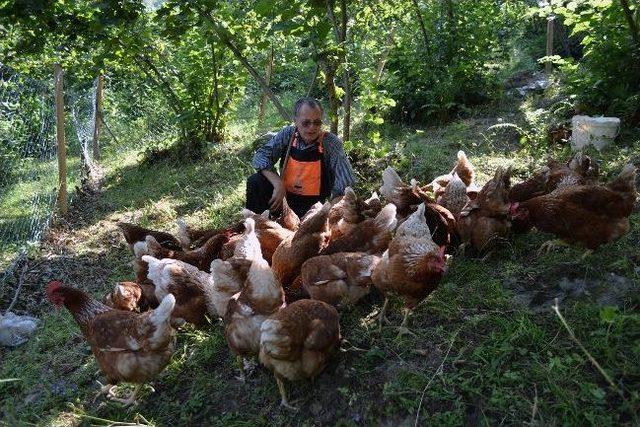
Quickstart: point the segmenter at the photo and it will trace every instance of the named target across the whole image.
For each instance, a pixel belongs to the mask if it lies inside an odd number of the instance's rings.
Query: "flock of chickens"
[[[309,378],[318,375],[341,342],[338,312],[334,306],[357,303],[374,285],[386,298],[378,318],[383,325],[389,294],[401,295],[405,303],[400,333],[411,333],[407,328],[408,313],[434,290],[449,267],[451,252],[461,245],[485,253],[514,232],[525,232],[533,227],[553,234],[569,243],[580,243],[590,250],[626,234],[637,195],[635,186],[636,168],[629,163],[609,184],[598,183],[598,166],[587,156],[579,153],[565,163],[553,161],[522,183],[510,186],[510,169],[499,168],[482,189],[474,184],[474,169],[462,150],[453,170],[422,187],[415,179],[406,185],[390,166],[383,173],[380,193],[386,203],[375,193],[365,201],[348,188],[339,203],[317,204],[301,219],[285,203],[281,216],[272,221],[268,215],[243,210],[244,220],[227,228],[211,230],[191,228],[180,219],[178,236],[125,223],[119,225],[135,256],[136,282],[119,282],[101,303],[81,291],[52,281],[46,291],[53,304],[66,306],[80,326],[108,382],[102,389],[112,399],[132,404],[141,384],[152,379],[169,363],[175,348],[176,328],[185,322],[204,328],[210,318],[223,318],[228,347],[240,358],[258,356],[260,362],[274,373],[282,399],[281,404],[289,408],[283,381]],[[137,383],[135,391],[126,399],[117,398],[112,389],[118,381]]]

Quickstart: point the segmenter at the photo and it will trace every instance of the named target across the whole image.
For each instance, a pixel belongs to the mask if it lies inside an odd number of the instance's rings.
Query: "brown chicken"
[[[337,203],[333,205],[329,214],[329,224],[331,231],[331,240],[335,240],[341,236],[348,233],[355,224],[359,223],[369,218],[374,218],[382,209],[382,203],[375,192],[368,200],[363,200],[357,196],[351,187],[346,187],[344,195]]]
[[[450,212],[452,213],[455,218],[458,218],[463,208],[467,203],[470,200],[467,194],[467,187],[463,181],[458,176],[455,172],[454,172],[452,177],[444,189],[443,193],[437,199],[438,204],[446,208]]]
[[[456,229],[456,219],[452,213],[446,208],[436,203],[432,197],[422,188],[415,186],[413,191],[421,200],[424,205],[424,215],[426,219],[427,226],[429,227],[433,241],[439,246],[443,246],[447,247],[451,244],[456,244],[458,239]],[[412,214],[420,205],[411,208]]]
[[[103,302],[110,307],[121,310],[132,311],[146,311],[149,307],[144,298],[142,289],[140,285],[134,282],[125,282],[117,282],[112,291],[105,295]]]
[[[281,285],[275,277],[266,260],[261,258],[252,260],[242,290],[230,299],[224,319],[225,325],[225,336],[228,344],[232,351],[241,358],[258,355],[260,348],[260,327],[267,317],[284,306],[284,293]],[[242,378],[244,378],[244,372],[242,372]]]
[[[177,322],[184,321],[199,327],[206,325],[208,312],[204,289],[213,286],[210,275],[196,267],[182,261],[168,258],[160,260],[145,254],[142,259],[149,264],[148,278],[155,286],[155,294],[158,300],[162,300],[167,294],[174,294],[176,301],[176,306],[173,312],[172,316]]]
[[[282,241],[288,237],[293,236],[294,232],[289,229],[282,226],[276,222],[269,219],[261,215],[258,215],[247,209],[243,209],[242,213],[245,218],[252,218],[255,222],[256,234],[259,241],[262,257],[271,265],[273,254]],[[296,214],[292,211],[293,215],[297,215]]]
[[[457,229],[463,245],[470,245],[478,251],[483,252],[490,250],[501,239],[506,237],[510,229],[508,196],[510,181],[510,170],[499,167],[496,171],[494,177],[485,184],[474,200],[469,201],[462,211],[457,223]]]
[[[420,302],[435,290],[441,278],[447,269],[444,251],[446,247],[437,245],[432,238],[424,216],[425,205],[421,204],[416,212],[411,215],[406,221],[399,225],[394,238],[380,260],[373,272],[372,279],[374,284],[385,296],[385,302],[380,312],[380,323],[384,319],[386,308],[388,304],[388,293],[393,292],[403,297],[405,302],[404,316],[400,329],[400,334],[410,332],[406,327],[410,311]]]
[[[346,233],[335,240],[331,240],[327,246],[319,253],[323,255],[329,255],[340,252],[365,252],[371,254],[380,254],[387,248],[397,224],[396,213],[396,208],[394,204],[390,203],[383,208],[377,216],[352,225]]]
[[[118,222],[118,226],[122,231],[125,238],[132,252],[137,241],[138,242],[144,242],[147,235],[151,235],[157,240],[160,245],[170,250],[179,251],[183,250],[180,243],[174,236],[168,233],[164,232],[147,229],[133,224],[122,222]]]
[[[320,202],[316,202],[300,219],[301,223],[305,221],[313,216],[322,209],[324,205]]]
[[[195,228],[187,225],[184,219],[180,218],[177,220],[178,230],[178,239],[183,249],[186,250],[199,248],[209,241],[211,237],[224,234],[231,238],[236,235],[242,234],[244,230],[244,226],[242,222],[233,225],[229,227],[217,228]]]
[[[240,291],[250,261],[260,257],[260,245],[255,232],[255,223],[253,219],[249,218],[244,221],[245,231],[235,248],[234,259],[227,263],[221,260],[214,260],[211,265],[212,275],[180,260],[168,259],[159,260],[149,255],[142,256],[143,261],[147,262],[149,266],[148,278],[154,283],[156,296],[160,299],[170,292],[176,296],[176,307],[173,316],[200,327],[206,324],[206,316],[219,317],[224,317],[229,299],[236,293]],[[225,281],[218,276],[223,270],[226,275],[225,279],[233,277],[233,282]],[[231,266],[229,271],[226,266]]]
[[[318,254],[326,245],[329,237],[328,216],[331,206],[330,202],[326,202],[322,208],[313,215],[301,222],[300,226],[293,236],[290,236],[283,240],[274,253],[272,260],[272,269],[276,276],[287,292],[287,289],[300,273],[300,267],[306,260]]]
[[[380,260],[380,256],[370,255],[361,252],[349,253],[340,252],[330,255],[319,255],[308,260],[301,266],[301,276],[304,288],[312,299],[319,300],[335,305],[346,303],[354,304],[369,293],[372,282],[371,276],[374,269]]]
[[[126,405],[134,403],[141,385],[149,381],[162,371],[169,362],[175,348],[176,332],[170,324],[171,315],[175,305],[174,295],[167,295],[156,309],[141,314],[127,311],[113,309],[91,298],[81,291],[64,285],[56,280],[47,285],[47,296],[52,303],[59,307],[63,305],[67,308],[81,329],[92,350],[101,372],[107,377],[107,385],[102,387],[101,393],[106,393],[109,398],[122,402]],[[117,399],[113,393],[113,387],[119,382],[136,383],[135,391],[126,399]]]
[[[388,201],[396,206],[399,219],[404,218],[411,214],[413,207],[421,203],[423,201],[416,192],[418,188],[418,184],[416,180],[411,180],[410,185],[406,185],[392,167],[388,166],[383,172],[382,176],[383,184],[379,189],[381,195],[385,197]]]
[[[229,241],[230,235],[229,231],[210,237],[205,244],[193,250],[179,251],[175,251],[164,248],[159,244],[153,236],[146,236],[147,253],[152,256],[159,259],[168,258],[180,260],[194,266],[203,271],[209,272],[211,263],[213,259],[220,258],[222,247]]]
[[[521,202],[542,195],[547,194],[558,188],[573,185],[580,185],[593,184],[597,183],[599,172],[598,165],[588,156],[578,152],[564,164],[553,160],[549,160],[546,166],[536,173],[530,178],[520,183],[513,185],[509,192],[509,200],[512,202]]]
[[[437,204],[433,198],[427,193],[425,188],[421,188],[415,179],[412,179],[410,185],[405,185],[395,171],[391,167],[387,167],[383,173],[383,185],[380,189],[381,194],[397,207],[397,212],[398,224],[400,224],[410,215],[415,212],[420,204],[424,204],[425,208],[424,212],[427,223],[432,233],[433,240],[440,246],[446,246],[455,241],[456,220],[452,213],[444,207]]]
[[[280,310],[262,323],[261,329],[259,358],[261,363],[273,372],[281,395],[281,406],[296,410],[288,402],[283,380],[285,378],[291,381],[317,376],[324,368],[329,358],[339,346],[341,340],[338,314],[335,308],[321,301],[309,300],[299,300]]]
[[[550,193],[521,202],[513,203],[510,210],[512,216],[522,221],[528,222],[539,230],[554,234],[566,243],[579,243],[588,249],[587,253],[601,245],[614,240],[627,233],[630,227],[629,220],[637,198],[635,183],[636,177],[636,168],[631,164],[627,164],[615,179],[605,185],[577,185],[559,188]],[[548,241],[541,250],[550,246]]]
[[[447,174],[439,176],[426,186],[427,190],[433,191],[438,198],[444,191],[449,182],[453,179],[455,173],[464,183],[466,187],[473,187],[473,183],[475,174],[473,166],[468,159],[464,151],[460,150],[457,154],[457,162],[453,169]]]
[[[283,198],[282,205],[282,211],[279,217],[275,220],[278,224],[287,229],[295,232],[298,228],[300,223],[300,219],[297,215],[289,206],[285,198]]]

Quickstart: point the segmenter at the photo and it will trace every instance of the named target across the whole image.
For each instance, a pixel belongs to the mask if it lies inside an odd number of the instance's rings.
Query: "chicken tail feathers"
[[[385,206],[375,218],[374,222],[374,226],[378,231],[382,231],[387,230],[391,233],[396,227],[397,223],[396,214],[397,210],[395,205],[392,203],[390,203]]]
[[[154,310],[150,316],[151,321],[156,327],[167,321],[170,317],[175,307],[176,302],[175,298],[173,294],[167,294],[162,300],[159,306]]]
[[[147,235],[145,239],[145,240],[149,254],[154,255],[158,254],[162,249],[162,247],[154,237],[150,235]]]
[[[178,227],[178,231],[177,235],[181,246],[186,249],[191,245],[191,240],[188,234],[187,227],[188,227],[183,217],[179,217],[176,221]]]
[[[609,185],[610,188],[615,191],[635,191],[635,186],[637,170],[633,164],[629,163],[623,169],[620,173]]]
[[[142,258],[143,261],[148,263],[148,269],[147,278],[153,282],[154,284],[158,284],[163,270],[163,263],[158,259],[150,255],[143,255]]]
[[[382,175],[383,185],[379,189],[380,194],[390,201],[393,201],[394,193],[396,187],[404,185],[401,179],[395,170],[390,166],[389,166],[383,171]]]

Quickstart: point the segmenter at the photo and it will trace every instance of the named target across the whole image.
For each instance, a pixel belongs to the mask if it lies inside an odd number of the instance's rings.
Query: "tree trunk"
[[[342,63],[344,68],[343,76],[343,85],[344,95],[342,103],[344,109],[343,126],[343,140],[348,142],[350,135],[350,121],[351,105],[350,78],[346,52],[347,16],[347,9],[346,0],[340,0],[341,10],[341,19],[339,23],[336,17],[334,10],[334,0],[326,0],[327,14],[334,28],[336,41],[340,48],[339,59],[339,63]],[[337,104],[336,107],[336,118],[335,122],[337,132]],[[335,98],[335,87],[333,87],[333,95]],[[331,92],[329,95],[331,101]],[[335,73],[335,67],[333,71]]]
[[[430,52],[430,48],[429,37],[426,28],[424,24],[424,19],[419,6],[417,0],[412,0],[412,2],[416,16],[416,18],[419,24],[425,46],[425,51],[428,57]]]
[[[376,83],[380,82],[384,69],[387,60],[394,42],[395,28],[392,28],[388,34],[387,41],[384,49],[381,55],[377,66],[376,77]]]
[[[627,0],[620,0],[621,5],[625,15],[631,34],[633,40],[636,47],[636,49],[640,49],[640,35],[638,27],[638,24],[634,18],[633,12],[630,10],[629,1]],[[638,13],[638,10],[635,11]],[[640,6],[636,7],[640,8]]]
[[[306,96],[309,97],[312,91],[319,72],[320,66],[321,65],[317,64],[316,65],[313,76],[310,82],[308,89],[306,93]]]
[[[319,61],[324,70],[325,76],[325,85],[327,90],[329,105],[329,109],[328,113],[331,125],[331,133],[338,134],[338,102],[336,94],[335,84],[334,80],[335,76],[335,67],[324,55]]]
[[[450,40],[447,47],[447,54],[446,61],[450,61],[454,58],[456,46],[456,31],[455,18],[454,13],[453,0],[444,0],[444,4],[447,20],[447,31],[450,35]]]
[[[259,103],[258,122],[258,129],[261,130],[263,126],[264,117],[265,113],[265,107],[268,94],[263,90],[260,99]],[[274,49],[272,45],[270,52],[268,60],[266,66],[266,76],[265,80],[267,85],[270,85],[270,82],[272,73],[274,57]]]
[[[349,67],[347,55],[347,48],[346,44],[347,36],[347,7],[346,0],[341,0],[342,32],[341,31],[342,38],[341,42],[343,47],[342,51],[344,71],[343,76],[344,93],[343,106],[344,111],[343,124],[343,141],[350,141],[350,135],[351,105],[352,104],[351,87]]]
[[[276,96],[271,90],[266,82],[252,65],[248,61],[237,46],[233,42],[228,35],[217,23],[214,16],[211,12],[208,16],[212,24],[214,30],[222,42],[231,50],[234,55],[242,64],[263,89],[278,111],[283,119],[288,121],[292,121],[292,117],[282,105]]]
[[[554,54],[553,46],[554,38],[554,29],[555,17],[551,16],[547,18],[547,28],[546,51],[546,56],[548,57]],[[545,70],[546,74],[550,74],[552,72],[553,66],[552,62],[548,59],[545,65]]]

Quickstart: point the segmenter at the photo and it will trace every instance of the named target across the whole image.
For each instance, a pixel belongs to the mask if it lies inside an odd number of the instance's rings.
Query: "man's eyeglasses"
[[[316,121],[309,120],[305,120],[301,122],[301,126],[304,128],[308,128],[313,125],[317,127],[322,126],[323,122],[322,120],[314,120]]]

